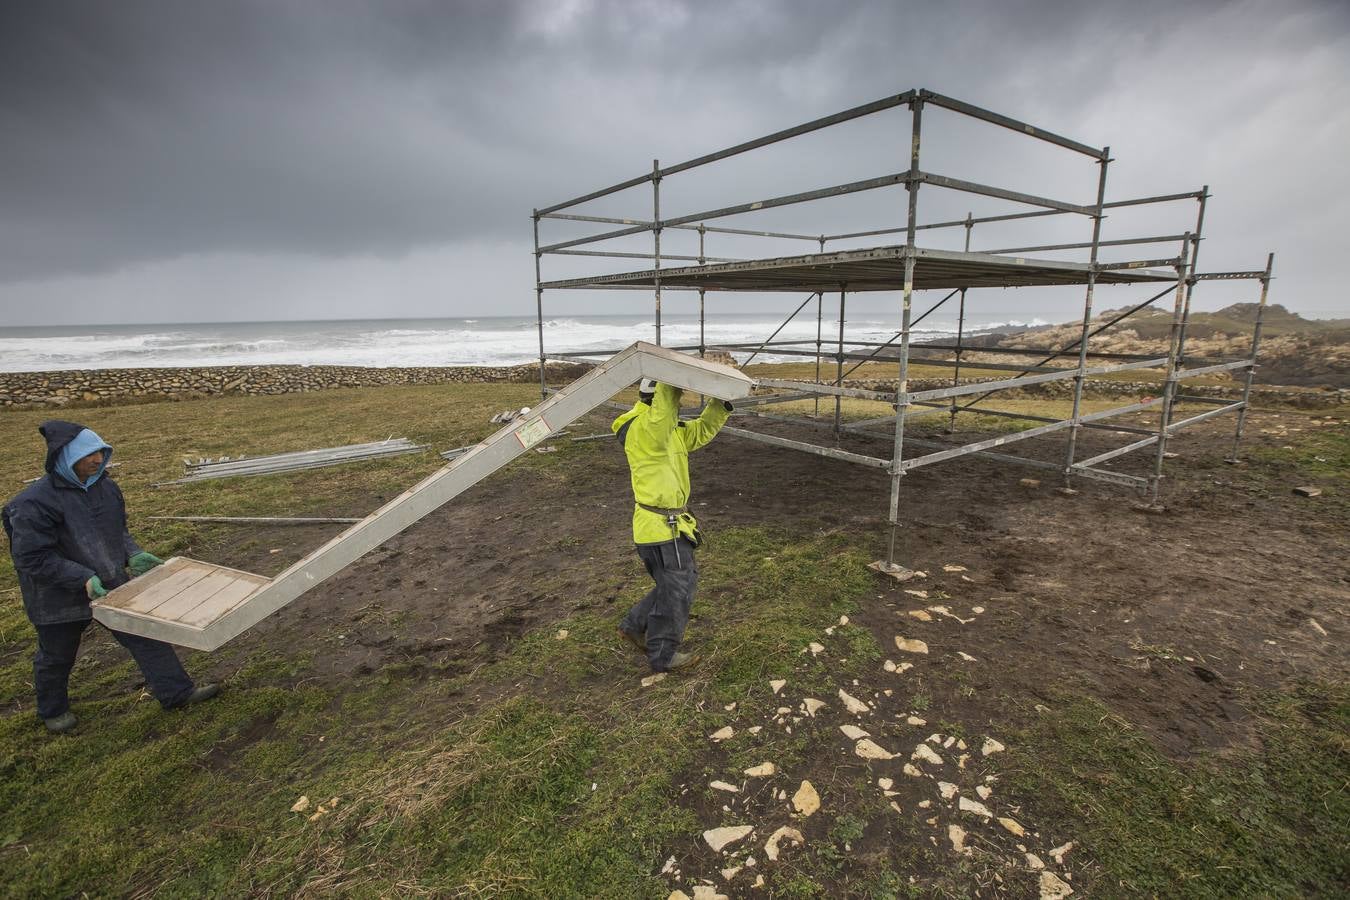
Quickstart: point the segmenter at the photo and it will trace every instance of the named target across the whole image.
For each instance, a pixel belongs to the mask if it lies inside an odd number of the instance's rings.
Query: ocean
[[[18,371],[287,364],[389,367],[406,366],[516,365],[538,359],[538,341],[534,317],[484,317],[470,318],[413,319],[195,324],[160,324],[0,328],[0,371]],[[545,321],[545,344],[547,352],[580,352],[621,348],[637,340],[654,340],[650,316],[559,316]],[[769,336],[783,319],[765,314],[720,314],[708,316],[705,332],[708,344],[758,342]],[[885,341],[896,335],[896,323],[879,315],[862,315],[845,323],[846,340]],[[698,344],[697,316],[664,316],[662,343],[669,346]],[[816,338],[816,320],[803,314],[783,328],[775,340],[811,340]],[[913,333],[915,341],[955,336],[956,321],[947,321],[926,321]],[[967,321],[970,334],[1017,327],[1025,323]],[[837,337],[838,324],[825,319],[824,340]],[[763,354],[759,359],[782,360],[788,357]]]

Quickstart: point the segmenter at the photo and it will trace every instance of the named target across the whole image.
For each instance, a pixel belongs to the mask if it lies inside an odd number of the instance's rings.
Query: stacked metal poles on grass
[[[182,478],[162,484],[175,484],[227,477],[264,475],[313,469],[347,463],[409,454],[427,449],[426,445],[417,445],[404,437],[376,442],[239,459],[203,460],[194,463],[185,461],[186,475]]]

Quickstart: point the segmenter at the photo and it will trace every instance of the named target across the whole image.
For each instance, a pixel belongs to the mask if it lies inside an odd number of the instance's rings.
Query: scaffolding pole
[[[1093,307],[1093,298],[1097,275],[1097,266],[1102,224],[1107,172],[1110,161],[1109,146],[1103,152],[1099,161],[1099,179],[1090,253],[1090,265],[1085,292],[1083,321],[1079,349],[1078,374],[1075,379],[1064,472],[1064,488],[1070,488],[1077,438],[1080,430],[1081,402],[1087,370],[1087,362]]]
[[[1246,372],[1241,399],[1241,405],[1238,409],[1232,454],[1229,458],[1230,463],[1240,460],[1239,450],[1248,411],[1251,389],[1261,341],[1264,316],[1267,307],[1268,291],[1273,269],[1274,252],[1268,255],[1266,267],[1260,278],[1261,288],[1256,320],[1253,331],[1249,365]]]

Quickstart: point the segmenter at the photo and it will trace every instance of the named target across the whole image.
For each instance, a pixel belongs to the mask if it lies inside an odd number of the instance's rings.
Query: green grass
[[[822,632],[875,597],[866,549],[835,536],[757,527],[720,530],[700,557],[703,578],[689,638],[705,656],[696,674],[639,689],[632,660],[612,640],[612,615],[585,610],[526,634],[496,660],[466,675],[444,672],[425,660],[403,660],[338,683],[313,679],[317,647],[270,646],[242,659],[220,700],[171,715],[126,687],[135,680],[134,666],[96,635],[71,684],[82,728],[74,738],[52,738],[31,715],[31,640],[6,554],[0,566],[0,895],[361,896],[666,897],[661,862],[714,825],[680,791],[769,758],[788,769],[817,759],[821,736],[804,729],[738,735],[711,754],[705,735],[725,724],[761,720],[784,701],[767,688],[769,678],[788,677],[794,696],[831,697],[842,681],[876,672],[884,649],[857,623]],[[1347,696],[1342,688],[1308,685],[1260,699],[1262,744],[1182,766],[1160,756],[1144,738],[1091,698],[1071,700],[1009,742],[1009,784],[1044,821],[1082,841],[1082,859],[1093,861],[1093,893],[1217,896],[1331,893],[1345,882]],[[535,400],[529,385],[373,389],[102,408],[70,412],[114,443],[136,533],[160,555],[192,549],[211,531],[146,519],[153,514],[304,514],[364,512],[438,466],[433,453],[287,476],[154,489],[150,485],[181,472],[180,456],[268,452],[404,435],[443,450],[488,434],[490,413]],[[970,895],[989,873],[938,853],[921,830],[900,833],[884,852],[862,860],[845,849],[871,826],[892,816],[869,787],[841,785],[821,836],[767,876],[772,896],[818,897],[842,883],[862,896]],[[0,413],[0,482],[12,485],[38,470],[40,412]],[[540,477],[565,480],[582,474],[592,445],[561,444],[558,454],[528,455],[518,464]],[[1286,464],[1310,465],[1307,453],[1345,461],[1344,433],[1318,432]],[[938,686],[916,672],[897,688],[916,712],[935,707]],[[603,578],[635,598],[647,581],[635,559],[626,556]],[[301,794],[339,805],[313,822],[289,809]],[[945,734],[963,734],[959,711],[944,707],[931,715]],[[814,639],[830,648],[820,659],[799,652]],[[845,403],[850,417],[878,414],[864,404]],[[1047,404],[1012,400],[1016,408],[1044,412]],[[912,884],[909,875],[925,869],[939,874]],[[470,709],[464,697],[489,698]]]
[[[1038,816],[1058,818],[1060,833],[1070,835],[1102,869],[1095,879],[1094,896],[1241,897],[1341,896],[1350,884],[1350,856],[1346,830],[1350,820],[1350,737],[1350,687],[1306,684],[1285,693],[1248,698],[1260,718],[1259,735],[1264,751],[1236,751],[1181,766],[1164,758],[1143,735],[1096,700],[1070,696],[1010,742],[1009,785],[1031,799]]]

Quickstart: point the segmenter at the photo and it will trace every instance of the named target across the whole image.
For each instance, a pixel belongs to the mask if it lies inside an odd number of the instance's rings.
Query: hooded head
[[[657,385],[656,380],[649,378],[642,378],[639,384],[639,396],[641,401],[649,405],[653,402]]]
[[[46,440],[48,448],[45,464],[45,470],[70,485],[86,490],[103,476],[113,449],[93,431],[79,424],[58,420],[50,420],[39,426],[39,431]],[[100,454],[102,458],[94,471],[83,478],[76,474],[76,463],[93,454]]]

